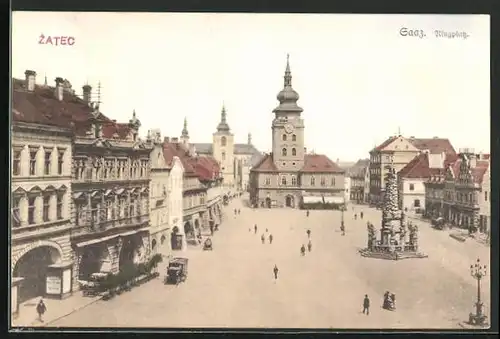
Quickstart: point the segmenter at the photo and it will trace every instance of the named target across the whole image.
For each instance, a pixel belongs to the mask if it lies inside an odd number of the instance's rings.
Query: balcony
[[[71,231],[71,237],[76,237],[84,235],[95,234],[99,234],[107,232],[112,229],[117,230],[125,230],[131,228],[142,227],[149,222],[149,214],[142,215],[110,220],[103,220],[95,222],[91,220],[85,220],[82,225],[74,226]]]
[[[11,226],[12,241],[20,240],[24,240],[37,237],[43,237],[49,234],[63,232],[70,229],[70,219],[60,219],[41,223],[33,224],[28,224],[15,227],[16,226]]]

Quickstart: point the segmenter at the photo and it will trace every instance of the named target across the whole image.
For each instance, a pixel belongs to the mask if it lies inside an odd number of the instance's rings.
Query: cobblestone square
[[[128,327],[192,327],[313,328],[459,328],[459,322],[467,319],[476,297],[476,282],[469,274],[469,266],[478,257],[489,265],[489,248],[472,240],[464,243],[454,241],[447,232],[432,230],[428,224],[415,220],[420,229],[421,250],[430,256],[425,259],[390,261],[360,257],[358,250],[366,245],[366,221],[371,220],[377,227],[381,212],[363,205],[345,212],[346,235],[342,237],[339,227],[341,216],[340,211],[312,211],[308,218],[305,211],[289,209],[248,209],[236,201],[228,207],[226,219],[213,239],[214,251],[203,251],[198,248],[190,248],[185,254],[190,260],[188,280],[177,286],[163,285],[163,276],[166,263],[162,263],[162,277],[107,301],[100,301],[49,325],[51,326]],[[397,295],[396,312],[381,309],[382,297],[386,289]],[[299,247],[307,242],[306,229],[311,229],[312,251],[301,257]],[[370,316],[362,315],[362,303],[365,293],[371,298]],[[488,313],[490,286],[487,278],[481,286]],[[274,236],[273,244],[261,244],[261,235],[267,231]],[[352,214],[364,211],[364,220],[354,219]],[[278,281],[274,281],[273,269],[275,263],[279,269]],[[235,217],[231,212],[234,207],[241,208],[241,214]],[[253,225],[258,224],[258,233],[254,234]]]

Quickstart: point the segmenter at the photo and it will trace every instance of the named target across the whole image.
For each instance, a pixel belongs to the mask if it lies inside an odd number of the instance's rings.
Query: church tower
[[[221,119],[217,127],[217,131],[213,135],[212,156],[219,162],[223,179],[223,185],[226,187],[233,187],[235,182],[234,177],[235,170],[234,155],[234,135],[231,133],[230,128],[227,122],[227,118],[225,106],[223,105],[221,112]]]
[[[273,110],[275,117],[272,123],[272,139],[273,159],[276,166],[280,171],[291,171],[295,172],[299,170],[303,167],[305,154],[304,145],[304,122],[301,116],[303,109],[296,104],[299,98],[298,94],[292,87],[292,78],[289,61],[289,57],[287,54],[287,61],[284,79],[284,88],[278,93],[277,98],[280,105]]]
[[[183,128],[181,134],[180,140],[182,144],[186,145],[184,146],[189,146],[189,135],[187,127],[187,119],[185,116],[184,121],[184,123]]]

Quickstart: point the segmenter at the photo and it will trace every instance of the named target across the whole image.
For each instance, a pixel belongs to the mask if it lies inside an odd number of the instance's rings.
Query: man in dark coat
[[[278,277],[278,275],[279,270],[276,264],[275,265],[273,270],[275,279],[276,281]]]
[[[308,246],[308,251],[311,252],[312,248],[312,243],[310,239],[308,242],[307,248]]]
[[[258,233],[257,232],[257,226],[255,223],[254,228],[254,234]]]
[[[363,314],[369,315],[370,299],[369,301],[368,295],[365,294],[365,296],[363,302]]]
[[[309,229],[306,231],[308,238],[310,238],[311,232],[311,230]]]
[[[43,321],[42,317],[46,310],[46,306],[43,301],[43,299],[41,299],[37,305],[36,309],[38,314],[38,320],[42,322],[44,322]]]
[[[272,244],[273,238],[272,234],[269,234],[269,243]]]
[[[305,254],[305,247],[306,246],[302,245],[300,251],[301,251],[301,255],[304,256]]]
[[[261,237],[262,244],[265,244],[265,237],[263,233]]]
[[[360,218],[363,219],[364,214],[363,213],[361,210],[360,214]]]

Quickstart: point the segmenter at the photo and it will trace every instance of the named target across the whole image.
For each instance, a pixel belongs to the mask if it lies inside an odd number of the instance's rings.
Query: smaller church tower
[[[221,112],[221,118],[216,131],[213,135],[213,139],[212,156],[219,162],[223,178],[223,185],[229,188],[234,186],[234,175],[235,171],[234,166],[234,135],[231,133],[230,128],[227,122],[227,115],[225,106],[223,105]]]
[[[189,135],[187,127],[187,119],[185,116],[184,121],[183,128],[182,130],[180,139],[181,143],[188,147],[189,143]]]

